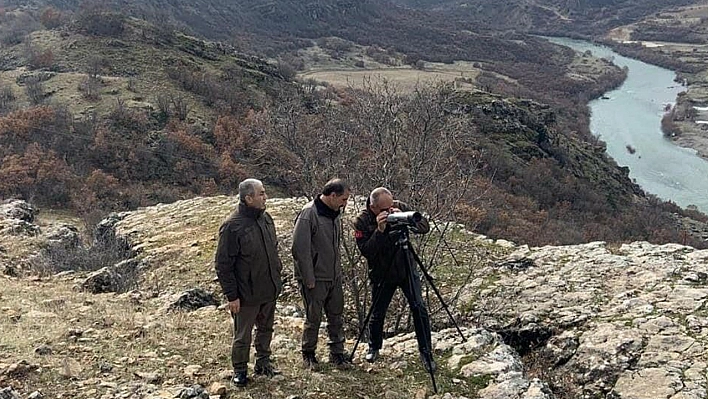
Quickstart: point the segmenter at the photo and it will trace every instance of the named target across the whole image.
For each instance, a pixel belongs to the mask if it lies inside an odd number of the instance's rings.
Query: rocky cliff
[[[413,333],[399,333],[386,339],[381,361],[372,365],[362,361],[364,349],[358,349],[353,369],[341,371],[324,364],[318,371],[305,371],[300,366],[299,341],[302,325],[301,303],[292,277],[289,243],[293,219],[304,199],[271,199],[267,205],[277,224],[287,286],[277,308],[274,355],[282,374],[271,380],[256,378],[246,391],[228,388],[230,319],[218,305],[221,300],[211,261],[219,222],[237,205],[235,197],[220,197],[192,199],[115,215],[102,223],[101,236],[113,231],[129,243],[131,259],[104,265],[110,273],[102,278],[134,272],[134,283],[95,291],[88,282],[96,272],[75,270],[38,275],[33,267],[57,241],[64,246],[92,246],[57,236],[58,227],[35,212],[0,212],[0,226],[21,226],[2,229],[2,261],[5,272],[0,287],[0,397],[139,398],[313,397],[392,398],[569,398],[582,397],[706,399],[706,345],[708,318],[705,302],[708,297],[708,252],[673,244],[658,246],[642,242],[613,246],[598,242],[572,246],[531,248],[500,240],[493,241],[457,226],[439,223],[420,250],[425,260],[434,260],[431,272],[461,326],[464,342],[435,303],[431,308],[436,327],[433,337],[439,368],[437,380],[440,393],[433,395],[427,375],[419,364]],[[326,360],[326,338],[323,330],[318,356]],[[351,348],[356,334],[351,328],[347,347]],[[353,215],[357,204],[347,211]]]

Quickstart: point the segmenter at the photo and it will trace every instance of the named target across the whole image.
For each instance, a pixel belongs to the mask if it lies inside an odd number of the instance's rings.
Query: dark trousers
[[[370,338],[369,345],[371,349],[381,350],[383,339],[383,327],[386,314],[388,308],[396,289],[400,287],[408,302],[413,318],[415,331],[419,349],[421,352],[432,353],[429,316],[425,305],[422,298],[421,286],[419,276],[415,272],[405,282],[399,283],[374,283],[372,289],[372,312],[369,327]]]
[[[260,305],[248,306],[242,306],[238,314],[231,314],[234,321],[234,333],[232,345],[232,364],[235,371],[246,371],[249,358],[253,327],[256,327],[255,339],[253,340],[256,352],[256,361],[267,358],[271,355],[270,345],[273,333],[273,329],[275,309],[275,301],[271,301]]]
[[[335,354],[340,354],[344,353],[344,343],[345,339],[344,335],[343,322],[344,300],[343,289],[341,280],[337,280],[331,282],[321,281],[317,281],[314,288],[310,289],[301,284],[300,287],[305,309],[306,315],[302,337],[302,352],[314,352],[317,346],[319,326],[322,320],[323,312],[327,319],[327,329],[329,340],[328,342],[330,353]]]

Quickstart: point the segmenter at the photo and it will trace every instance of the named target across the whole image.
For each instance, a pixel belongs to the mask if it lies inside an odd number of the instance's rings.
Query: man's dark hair
[[[333,193],[337,195],[342,195],[346,191],[350,190],[349,185],[343,180],[339,178],[334,178],[326,183],[322,190],[323,195],[327,196]]]

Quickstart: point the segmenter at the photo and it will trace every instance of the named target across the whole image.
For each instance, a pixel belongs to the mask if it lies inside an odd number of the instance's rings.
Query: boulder
[[[191,387],[185,388],[176,396],[180,399],[209,399],[209,393],[203,386],[199,385],[194,385]]]
[[[21,399],[21,397],[18,393],[14,391],[12,387],[8,387],[0,389],[0,399]]]
[[[209,306],[218,306],[219,303],[214,295],[200,288],[196,288],[184,292],[172,303],[169,305],[168,310],[174,311],[177,310],[192,311]]]
[[[117,292],[120,287],[122,279],[121,275],[115,271],[113,267],[104,267],[90,274],[81,284],[81,290],[84,291],[96,294],[100,293]]]
[[[20,220],[29,223],[33,223],[38,210],[34,206],[23,200],[11,199],[3,202],[0,206],[0,215],[7,217],[5,218]]]
[[[118,238],[115,229],[117,223],[124,219],[127,213],[114,213],[116,212],[110,214],[105,218],[98,223],[94,231],[94,239],[96,243],[108,243]]]
[[[62,224],[47,232],[46,236],[49,244],[55,246],[63,247],[68,249],[78,247],[80,243],[80,235],[77,227],[69,224]]]

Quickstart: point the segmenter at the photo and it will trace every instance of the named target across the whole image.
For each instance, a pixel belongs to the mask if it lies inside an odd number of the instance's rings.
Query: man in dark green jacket
[[[256,328],[254,344],[256,352],[255,374],[264,375],[271,377],[276,373],[270,361],[270,343],[272,339],[276,299],[282,290],[281,275],[282,265],[278,257],[275,225],[270,215],[265,211],[267,196],[263,184],[257,179],[247,179],[239,184],[240,202],[237,209],[222,225],[219,232],[219,240],[215,257],[216,270],[220,284],[228,301],[228,307],[234,322],[234,335],[232,345],[232,363],[234,370],[233,384],[242,387],[248,383],[247,367],[254,324]]]
[[[295,263],[295,275],[299,283],[306,313],[302,339],[302,347],[303,365],[307,368],[313,369],[318,362],[315,353],[323,310],[327,318],[328,342],[330,353],[330,362],[339,367],[345,367],[350,361],[344,350],[344,340],[343,320],[344,300],[341,263],[340,256],[340,243],[342,238],[341,221],[341,212],[348,200],[350,193],[348,185],[340,179],[333,179],[326,184],[318,197],[305,205],[297,218],[293,234],[292,252]]]

